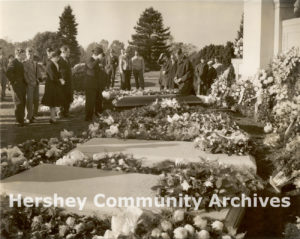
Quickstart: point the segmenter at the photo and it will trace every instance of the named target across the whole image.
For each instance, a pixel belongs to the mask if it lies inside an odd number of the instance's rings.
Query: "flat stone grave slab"
[[[158,95],[132,96],[128,96],[124,97],[118,101],[115,105],[115,107],[119,108],[128,107],[136,107],[148,105],[154,102],[158,99],[169,98],[173,98],[177,99],[179,103],[183,103],[191,105],[203,105],[203,102],[197,97],[193,95],[183,96],[178,95],[174,94],[169,94],[167,95]]]
[[[163,161],[168,160],[174,161],[183,159],[187,162],[199,162],[201,157],[207,160],[216,160],[221,163],[227,165],[234,166],[241,169],[249,169],[255,172],[257,169],[255,159],[251,156],[241,156],[233,155],[229,156],[225,154],[213,154],[205,152],[195,148],[193,142],[173,141],[138,140],[132,139],[125,140],[112,138],[93,138],[85,143],[77,145],[77,149],[83,153],[91,156],[96,153],[116,153],[121,152],[125,154],[132,154],[137,159],[141,159],[145,166],[152,166]]]
[[[155,192],[150,189],[157,184],[158,176],[154,175],[133,173],[127,174],[121,172],[111,171],[106,171],[97,169],[85,168],[47,164],[42,164],[29,170],[5,179],[1,181],[1,193],[11,194],[34,197],[44,197],[49,196],[53,198],[54,193],[63,198],[72,197],[78,197],[82,198],[87,197],[87,201],[82,211],[77,207],[65,207],[67,210],[81,214],[110,215],[117,213],[120,209],[116,207],[97,207],[94,202],[95,195],[100,194],[104,194],[106,198],[111,197],[155,197]],[[105,199],[100,198],[98,203],[104,203]]]
[[[49,164],[42,164],[31,169],[5,179],[1,181],[0,185],[1,193],[13,194],[15,198],[19,194],[23,197],[49,197],[53,198],[55,194],[64,199],[71,197],[88,198],[83,210],[79,210],[78,204],[76,207],[64,207],[67,211],[77,213],[83,215],[95,215],[101,217],[114,215],[125,209],[116,207],[97,207],[94,202],[94,197],[100,193],[105,195],[106,200],[109,197],[131,197],[135,198],[140,197],[156,197],[155,192],[150,189],[157,184],[158,176],[154,175],[133,173],[127,174],[121,172],[111,171],[105,171],[97,169],[55,165]],[[236,221],[230,217],[230,209],[226,208],[219,211],[204,212],[204,210],[198,211],[198,213],[216,220],[225,220]],[[154,207],[143,207],[143,209],[158,212],[162,208],[158,208]],[[100,199],[99,203],[104,203],[105,199]]]

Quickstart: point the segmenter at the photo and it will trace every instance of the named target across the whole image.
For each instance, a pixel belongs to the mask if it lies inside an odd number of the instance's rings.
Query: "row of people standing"
[[[124,90],[131,90],[131,75],[133,74],[135,81],[136,89],[140,89],[144,90],[145,86],[144,83],[144,79],[145,65],[144,60],[142,56],[140,56],[139,52],[136,50],[133,57],[131,58],[128,51],[121,50],[121,53],[119,57],[119,69],[121,80],[121,89]]]
[[[206,63],[204,59],[201,59],[199,64],[194,68],[192,64],[188,58],[183,53],[181,49],[178,49],[175,54],[168,55],[164,53],[159,56],[158,63],[161,67],[159,82],[160,88],[162,90],[179,88],[179,94],[184,95],[195,94],[200,95],[209,95],[211,86],[216,78],[223,72],[223,66],[220,62],[218,58],[215,58],[215,63],[211,60]]]
[[[57,107],[60,107],[60,117],[68,117],[70,104],[73,100],[73,96],[71,76],[71,66],[68,60],[70,53],[69,47],[64,46],[59,50],[55,51],[49,48],[47,51],[48,57],[45,68],[39,64],[32,48],[28,47],[25,50],[18,47],[15,51],[15,57],[9,62],[5,73],[13,89],[13,98],[15,105],[15,114],[16,120],[19,126],[23,126],[35,122],[38,113],[39,103],[39,88],[40,82],[45,81],[45,92],[41,103],[50,107],[50,123],[55,123],[56,119]],[[27,109],[27,113],[25,117],[25,107]]]
[[[166,54],[161,54],[159,58],[158,63],[161,67],[160,77],[159,79],[160,89],[171,89],[178,88],[179,94],[184,95],[189,95],[194,94],[193,82],[194,70],[192,64],[188,58],[183,54],[182,49],[178,49],[175,53],[169,56]]]

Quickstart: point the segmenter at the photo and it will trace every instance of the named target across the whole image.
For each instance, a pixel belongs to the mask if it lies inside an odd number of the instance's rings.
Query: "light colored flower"
[[[114,120],[112,116],[110,116],[105,119],[104,120],[105,123],[109,125],[112,125],[114,122]]]
[[[264,128],[264,132],[267,133],[271,133],[273,129],[272,124],[268,122],[265,126]]]
[[[224,235],[223,234],[222,239],[231,239],[233,238],[229,235]]]
[[[190,236],[194,235],[195,231],[194,227],[192,225],[188,224],[187,223],[184,227],[188,232]]]
[[[188,188],[192,188],[191,187],[185,179],[184,181],[181,185],[184,191],[188,191],[190,189]]]
[[[207,220],[202,218],[199,214],[198,216],[197,216],[193,218],[194,224],[195,226],[201,229],[206,229],[207,225]]]
[[[184,216],[185,214],[184,210],[178,209],[180,210],[176,210],[173,215],[173,218],[174,222],[180,222],[184,220]]]
[[[213,187],[213,183],[210,181],[205,181],[204,184],[205,187]]]
[[[187,239],[188,237],[188,232],[185,228],[181,227],[179,227],[175,229],[174,232],[174,239]]]
[[[168,231],[172,230],[173,228],[172,223],[170,221],[164,220],[163,220],[160,225],[161,225],[163,231],[167,232]]]
[[[201,230],[201,231],[196,233],[196,239],[210,239],[210,235],[208,231],[206,230]]]
[[[171,239],[169,235],[165,232],[164,231],[161,235],[161,238],[164,239]]]
[[[159,228],[154,228],[151,233],[151,237],[158,238],[160,238],[162,232],[161,231]]]
[[[225,225],[221,222],[217,220],[213,222],[212,225],[211,225],[214,230],[218,231],[222,231],[224,226]]]

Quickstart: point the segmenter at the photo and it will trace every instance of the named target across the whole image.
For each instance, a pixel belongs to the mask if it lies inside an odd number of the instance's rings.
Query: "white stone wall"
[[[285,51],[286,51],[293,47],[299,47],[300,49],[300,18],[296,18],[292,19],[286,20],[282,22],[282,50]]]

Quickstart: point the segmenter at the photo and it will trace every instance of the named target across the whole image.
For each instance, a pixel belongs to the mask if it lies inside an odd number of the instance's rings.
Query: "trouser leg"
[[[14,89],[14,94],[15,112],[15,116],[18,123],[24,123],[25,110],[26,102],[26,89],[24,85],[23,87],[19,87]]]
[[[121,81],[121,88],[122,90],[126,90],[126,86],[125,79],[126,79],[125,75],[125,71],[124,71],[120,73]]]
[[[39,84],[34,88],[33,97],[33,103],[34,107],[33,112],[33,116],[37,116],[38,115],[39,105]]]
[[[1,76],[1,98],[3,99],[6,95],[7,80],[8,79],[4,76]]]
[[[131,71],[129,70],[128,69],[125,73],[125,83],[126,87],[125,88],[130,91],[131,89],[131,82],[130,84],[131,76]]]
[[[144,75],[142,70],[140,70],[138,75],[139,77],[139,84],[142,89],[144,89]]]
[[[113,88],[114,87],[115,79],[116,69],[113,68],[111,76],[111,87]]]
[[[86,89],[86,94],[85,111],[85,116],[86,120],[91,120],[93,117],[95,107],[96,99],[96,89]]]
[[[139,84],[139,71],[135,70],[133,70],[133,75],[135,80],[136,88],[137,89],[139,89],[140,85]]]
[[[97,92],[95,96],[95,113],[97,114],[101,114],[103,109],[102,102],[102,91],[97,90]]]
[[[34,91],[35,87],[33,86],[28,86],[27,89],[27,97],[26,104],[27,114],[26,118],[29,120],[31,120],[33,116],[33,112],[34,106],[33,104],[34,100],[33,102],[34,96]]]

